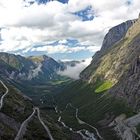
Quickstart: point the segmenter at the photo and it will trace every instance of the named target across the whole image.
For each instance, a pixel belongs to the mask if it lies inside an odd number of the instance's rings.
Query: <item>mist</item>
[[[58,71],[59,76],[60,75],[69,77],[76,80],[80,78],[79,76],[82,71],[91,63],[92,58],[90,58],[86,59],[83,63],[82,60],[79,64],[75,64],[77,65],[73,67],[71,66],[67,66],[67,68],[63,71]]]

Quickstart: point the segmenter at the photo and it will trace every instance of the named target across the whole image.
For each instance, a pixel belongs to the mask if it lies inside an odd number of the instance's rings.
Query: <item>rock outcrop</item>
[[[119,41],[124,37],[125,37],[126,34],[128,30],[136,21],[137,20],[130,20],[128,21],[127,21],[110,29],[108,33],[106,35],[103,41],[103,42],[102,46],[101,51],[105,51],[107,49],[111,47]]]

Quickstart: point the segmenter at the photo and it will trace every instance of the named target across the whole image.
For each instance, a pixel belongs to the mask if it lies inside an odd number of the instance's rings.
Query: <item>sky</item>
[[[23,55],[25,56],[46,54],[58,60],[60,59],[63,60],[69,59],[78,60],[86,59],[92,57],[96,51],[100,50],[102,43],[104,37],[110,28],[127,20],[134,19],[138,17],[140,10],[140,4],[139,0],[52,0],[0,0],[0,51]]]

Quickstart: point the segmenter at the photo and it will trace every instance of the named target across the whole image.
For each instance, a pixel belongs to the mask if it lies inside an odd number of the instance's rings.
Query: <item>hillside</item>
[[[137,21],[135,20],[131,20],[133,21],[127,21],[110,29],[108,33],[106,35],[103,41],[102,46],[100,51],[96,52],[94,56],[93,57],[91,64],[80,74],[81,79],[91,82],[94,81],[96,81],[96,79],[104,79],[102,78],[106,77],[102,74],[105,74],[105,70],[108,68],[109,69],[110,67],[108,66],[110,63],[111,58],[108,56],[110,60],[108,61],[105,58],[104,60],[105,56],[109,55],[109,54],[111,50],[117,48],[114,46],[120,46],[125,40],[125,36],[130,27]],[[102,69],[103,67],[102,71],[99,69],[101,65]],[[116,51],[117,53],[117,50]]]
[[[125,35],[125,36],[120,39],[120,41],[114,44],[106,50],[104,50],[104,45],[101,51],[100,51],[93,56],[92,64],[81,73],[81,77],[82,79],[94,84],[98,81],[99,87],[101,87],[106,86],[105,90],[111,88],[110,93],[114,93],[114,95],[121,97],[126,98],[129,104],[133,107],[137,109],[138,109],[137,105],[139,104],[138,98],[140,97],[138,95],[139,91],[139,70],[140,70],[139,63],[140,62],[139,57],[140,48],[139,44],[140,40],[140,34],[139,36],[140,30],[140,19],[139,19],[132,23],[134,24],[128,29],[128,30]]]
[[[42,121],[48,128],[51,134],[54,139],[62,140],[66,140],[70,139],[71,135],[67,134],[64,133],[59,125],[54,122],[45,112],[44,110],[41,110],[33,105],[31,99],[24,95],[18,90],[4,80],[3,79],[0,84],[0,88],[1,94],[0,98],[2,99],[2,96],[6,93],[6,87],[8,91],[6,96],[4,97],[3,102],[3,106],[1,107],[0,114],[0,139],[3,140],[12,140],[17,139],[15,140],[22,139],[39,140],[50,139],[49,133],[47,132],[42,124]],[[41,119],[41,123],[39,119]],[[2,85],[3,80],[4,82]]]

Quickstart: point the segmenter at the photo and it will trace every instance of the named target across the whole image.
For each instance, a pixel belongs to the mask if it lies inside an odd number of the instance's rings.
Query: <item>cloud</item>
[[[89,58],[87,59],[83,62],[78,63],[80,64],[75,64],[77,65],[73,67],[69,66],[66,67],[68,68],[63,71],[58,71],[59,76],[60,75],[69,77],[76,80],[77,79],[79,79],[79,76],[82,71],[89,65],[92,59],[93,58]]]
[[[60,53],[72,53],[82,51],[88,51],[86,50],[93,52],[95,52],[99,50],[100,48],[101,47],[91,46],[87,46],[89,47],[83,46],[69,47],[66,45],[60,45],[54,46],[46,45],[48,46],[43,46],[35,48],[32,48],[31,51],[35,51],[46,52],[49,54]]]
[[[65,44],[69,42],[65,39],[63,40],[61,40],[57,43],[61,44]]]
[[[127,5],[127,0],[114,0],[116,1],[108,0],[69,0],[69,2],[64,4],[57,1],[51,1],[45,4],[39,4],[34,1],[36,0],[25,0],[27,1],[19,0],[0,0],[0,27],[2,28],[0,32],[2,41],[0,39],[0,51],[11,51],[15,52],[18,51],[22,53],[30,51],[45,51],[49,53],[76,52],[83,50],[88,50],[92,52],[98,51],[101,46],[102,42],[104,36],[110,28],[120,23],[129,19],[137,18],[140,10],[140,4],[139,0],[133,0],[131,4]],[[82,21],[80,17],[72,13],[78,12],[85,9],[90,6],[92,9],[93,13],[90,12],[89,15],[94,14],[94,19],[87,21]],[[72,48],[66,45],[68,39],[74,39],[79,41],[79,45]],[[54,42],[60,40],[59,45],[55,46],[48,46],[49,42]],[[33,47],[37,45],[40,46],[39,48]],[[32,4],[28,3],[30,2],[35,2]]]

